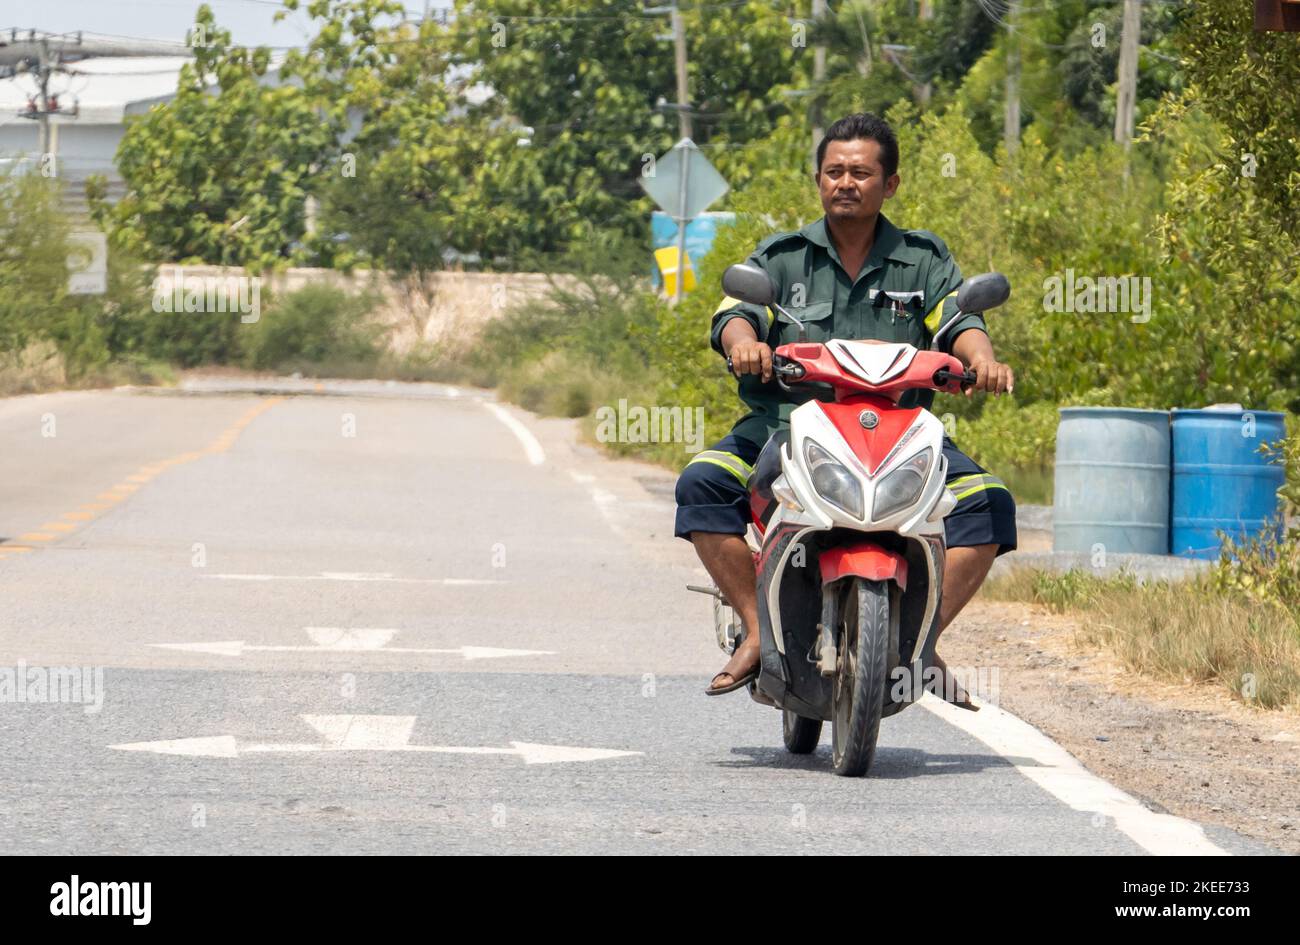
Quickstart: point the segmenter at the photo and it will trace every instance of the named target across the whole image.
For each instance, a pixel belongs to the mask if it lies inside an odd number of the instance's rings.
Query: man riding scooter
[[[880,211],[899,188],[897,139],[889,125],[877,116],[856,113],[831,124],[818,148],[815,176],[825,216],[798,231],[776,235],[761,242],[747,262],[768,272],[780,302],[806,325],[806,341],[823,342],[834,338],[908,343],[925,350],[942,328],[940,349],[957,357],[977,379],[969,391],[1010,393],[1015,379],[1010,367],[997,361],[981,314],[957,312],[956,294],[963,278],[942,240],[929,232],[898,229]],[[739,379],[739,394],[751,411],[719,443],[693,457],[678,480],[675,535],[692,541],[701,561],[747,630],[741,643],[705,692],[714,696],[741,689],[757,676],[759,661],[758,620],[755,565],[745,535],[750,520],[747,482],[756,458],[771,435],[789,424],[790,411],[813,395],[783,391],[773,376],[772,349],[795,339],[799,326],[759,307],[726,298],[713,316],[710,341]],[[947,550],[938,633],[948,626],[983,582],[996,556],[1016,548],[1015,502],[1005,486],[944,438],[943,450],[948,462],[947,483],[958,503],[943,521]],[[964,708],[977,709],[936,653],[933,665],[943,674],[936,693]],[[931,407],[933,390],[907,391],[899,405]]]

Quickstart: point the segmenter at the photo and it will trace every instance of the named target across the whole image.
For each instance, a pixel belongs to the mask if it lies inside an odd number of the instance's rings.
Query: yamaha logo
[[[873,411],[869,410],[865,410],[860,413],[858,420],[864,429],[874,429],[877,425],[879,421],[879,416]]]

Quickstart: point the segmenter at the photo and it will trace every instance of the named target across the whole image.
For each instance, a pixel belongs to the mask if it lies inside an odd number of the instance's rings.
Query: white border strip
[[[1232,854],[1208,840],[1201,825],[1173,815],[1156,813],[1148,809],[1135,798],[1086,770],[1080,762],[1039,730],[997,706],[981,701],[978,714],[962,709],[926,694],[918,704],[943,720],[979,740],[1012,763],[1018,772],[1073,809],[1103,815],[1113,821],[1115,827],[1152,855],[1228,856]]]
[[[539,442],[529,430],[517,419],[498,404],[483,400],[483,405],[490,411],[512,432],[522,445],[529,463],[533,465],[539,465],[545,462],[545,454]]]

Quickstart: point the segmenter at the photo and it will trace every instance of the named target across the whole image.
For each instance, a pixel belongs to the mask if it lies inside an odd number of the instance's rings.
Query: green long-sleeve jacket
[[[762,241],[747,261],[769,273],[777,289],[777,301],[806,323],[808,341],[822,342],[835,338],[907,342],[923,350],[930,347],[934,333],[956,316],[956,291],[963,279],[943,240],[925,230],[901,230],[880,214],[873,246],[857,278],[849,278],[829,235],[824,217],[794,232],[778,234]],[[739,395],[751,411],[731,432],[760,445],[788,421],[794,407],[812,398],[810,393],[785,393],[774,379],[764,384],[758,375],[744,375],[739,382]],[[721,332],[731,318],[745,318],[754,328],[758,339],[774,348],[797,339],[798,326],[766,309],[726,297],[712,317],[711,346],[722,355]],[[941,349],[949,353],[958,334],[969,329],[987,330],[982,315],[968,312],[941,338]],[[935,391],[913,390],[901,397],[900,405],[931,407]]]

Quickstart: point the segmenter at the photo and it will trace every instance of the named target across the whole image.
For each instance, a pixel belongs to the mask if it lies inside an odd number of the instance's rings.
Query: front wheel
[[[785,746],[792,754],[808,754],[814,752],[819,743],[822,729],[822,720],[800,716],[787,709],[782,711],[783,719],[783,737]]]
[[[834,772],[839,775],[853,777],[865,775],[874,758],[887,685],[891,616],[891,602],[887,583],[855,577],[847,583],[840,613],[840,632],[833,692],[832,738]]]

